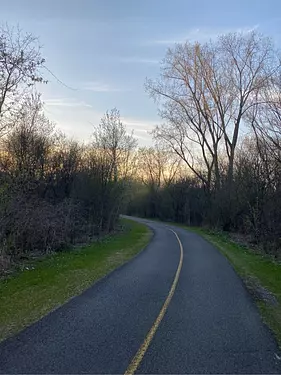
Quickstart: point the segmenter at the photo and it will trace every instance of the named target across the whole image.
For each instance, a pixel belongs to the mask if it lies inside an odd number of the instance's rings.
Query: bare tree
[[[177,176],[180,169],[181,159],[170,151],[162,148],[156,144],[155,147],[143,148],[138,149],[137,162],[137,174],[143,183],[147,185],[153,185],[156,189],[163,185],[169,186],[174,180]]]
[[[121,120],[119,111],[115,108],[105,113],[100,123],[95,129],[94,134],[94,146],[103,151],[109,158],[111,162],[113,179],[117,181],[119,177],[126,177],[131,169],[130,158],[137,144],[137,142],[132,133],[128,135],[126,128]]]
[[[223,95],[217,95],[219,104],[221,96],[227,94],[230,98],[229,107],[225,112],[221,111],[220,115],[221,119],[221,125],[223,130],[226,150],[229,161],[229,165],[228,169],[229,179],[232,181],[235,151],[238,140],[240,128],[249,110],[253,107],[262,104],[261,93],[269,87],[271,81],[277,76],[280,71],[280,60],[271,40],[254,31],[246,34],[231,34],[219,37],[218,52],[221,56],[221,66],[228,83],[228,90],[221,93]],[[214,70],[214,76],[216,79],[216,73]]]
[[[24,33],[18,27],[17,29],[6,26],[0,27],[0,135],[6,132],[16,121],[15,117],[18,113],[19,107],[25,95],[36,82],[43,82],[43,77],[40,70],[45,61],[42,57],[37,38],[30,34]]]
[[[270,81],[270,85],[260,93],[260,98],[261,104],[254,106],[247,116],[248,121],[255,133],[257,144],[260,150],[261,157],[264,157],[268,152],[279,162],[281,162],[281,71],[279,75]],[[266,149],[267,153],[264,152],[265,147]]]
[[[203,183],[210,189],[213,168],[215,166],[218,171],[218,143],[222,136],[222,131],[217,125],[214,112],[214,105],[210,99],[210,95],[204,84],[204,72],[202,68],[202,60],[205,53],[201,48],[199,44],[191,44],[187,43],[183,45],[177,45],[174,50],[169,49],[165,58],[161,78],[157,82],[147,81],[146,87],[150,93],[160,104],[160,115],[166,121],[166,125],[156,128],[155,135],[157,139],[161,139],[172,148]]]
[[[27,188],[28,181],[41,180],[44,178],[48,162],[47,157],[52,146],[52,136],[54,129],[54,125],[46,117],[43,112],[41,99],[39,94],[33,94],[26,98],[22,105],[22,107],[16,123],[8,138],[6,137],[1,140],[13,165],[12,171],[22,180],[22,188]]]
[[[216,187],[220,185],[219,164],[219,154],[224,148],[228,159],[228,180],[232,182],[235,152],[241,126],[248,110],[257,104],[260,92],[265,89],[280,68],[280,62],[270,39],[254,32],[248,33],[232,33],[221,36],[215,42],[211,41],[202,45],[198,43],[188,43],[176,45],[174,49],[169,49],[163,64],[161,76],[157,81],[147,81],[146,87],[150,94],[160,102],[160,114],[166,122],[165,126],[158,127],[155,134],[157,138],[163,139],[185,162],[194,173],[209,189],[211,184],[214,170]]]

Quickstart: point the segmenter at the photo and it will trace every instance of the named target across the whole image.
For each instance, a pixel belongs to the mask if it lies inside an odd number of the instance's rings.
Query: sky
[[[39,86],[48,117],[56,123],[58,127],[70,137],[88,142],[93,131],[93,125],[97,125],[105,112],[115,107],[120,110],[121,116],[129,131],[133,130],[140,146],[152,144],[150,132],[161,121],[157,113],[157,106],[144,90],[145,78],[156,78],[160,72],[160,62],[164,58],[167,48],[186,40],[204,42],[222,33],[255,29],[274,39],[277,45],[281,46],[281,0],[275,0],[141,0],[15,0],[11,1],[0,0],[1,22],[10,25],[19,25],[23,30],[39,37],[43,56],[46,60],[46,65],[59,81],[46,71],[45,75],[50,83]]]

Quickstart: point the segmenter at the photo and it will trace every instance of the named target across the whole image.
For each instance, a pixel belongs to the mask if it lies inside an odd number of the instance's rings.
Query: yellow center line
[[[172,229],[168,229],[173,232],[177,239],[180,247],[180,258],[177,270],[171,287],[168,295],[160,311],[158,316],[153,324],[144,341],[138,350],[136,354],[129,365],[124,375],[133,375],[139,366],[153,338],[164,316],[174,294],[179,278],[183,262],[183,247],[181,242],[176,232],[175,233]]]

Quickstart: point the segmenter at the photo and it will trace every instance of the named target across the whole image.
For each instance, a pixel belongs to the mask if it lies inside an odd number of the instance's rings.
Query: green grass
[[[281,264],[274,261],[270,256],[259,254],[243,246],[237,244],[230,239],[226,234],[214,232],[203,228],[185,228],[197,233],[203,237],[219,249],[224,256],[231,262],[234,268],[244,281],[247,288],[255,295],[254,287],[259,285],[263,287],[273,295],[277,301],[277,305],[256,297],[256,301],[261,313],[262,317],[265,322],[271,329],[275,335],[280,347],[281,347]]]
[[[27,326],[36,321],[74,296],[79,294],[93,283],[130,259],[145,247],[150,240],[151,232],[145,225],[122,219],[122,224],[126,230],[110,236],[103,240],[86,246],[48,256],[36,261],[32,265],[35,269],[25,270],[14,276],[0,282],[0,341],[18,332]]]

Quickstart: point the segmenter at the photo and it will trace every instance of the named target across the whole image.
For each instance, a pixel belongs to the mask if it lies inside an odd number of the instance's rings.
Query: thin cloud
[[[144,145],[148,145],[151,144],[152,140],[151,131],[156,127],[159,122],[151,120],[143,119],[136,118],[122,117],[122,121],[126,126],[128,131],[132,131],[134,132],[134,136],[139,140],[140,144]]]
[[[190,30],[187,34],[179,35],[172,38],[156,40],[151,41],[150,43],[153,44],[161,44],[166,45],[171,44],[182,43],[187,40],[193,40],[197,38],[199,38],[201,39],[205,37],[205,32],[200,31],[199,27],[198,29],[194,29]]]
[[[53,99],[48,99],[44,100],[44,104],[48,106],[63,107],[86,107],[91,108],[93,107],[89,104],[83,101],[78,101],[74,99],[68,98],[51,98]]]
[[[131,91],[131,90],[127,88],[115,87],[107,84],[96,82],[88,82],[84,84],[83,83],[82,89],[85,90],[94,92],[107,93],[114,92],[118,92]]]
[[[132,57],[125,57],[118,60],[119,61],[123,63],[141,64],[158,64],[159,62],[159,60],[150,58]]]
[[[159,123],[157,121],[149,120],[145,119],[125,117],[121,117],[121,119],[123,122],[125,124],[130,127],[139,128],[137,129],[142,129],[145,131],[148,129],[151,130]],[[146,129],[143,129],[144,127]]]
[[[247,27],[232,29],[211,29],[197,28],[189,30],[187,33],[183,33],[179,35],[175,36],[171,38],[163,39],[148,41],[148,44],[158,44],[169,45],[179,43],[183,43],[187,41],[196,42],[194,41],[205,42],[209,40],[217,38],[219,35],[231,32],[238,32],[247,33],[258,29],[259,25],[255,25],[251,27]]]

